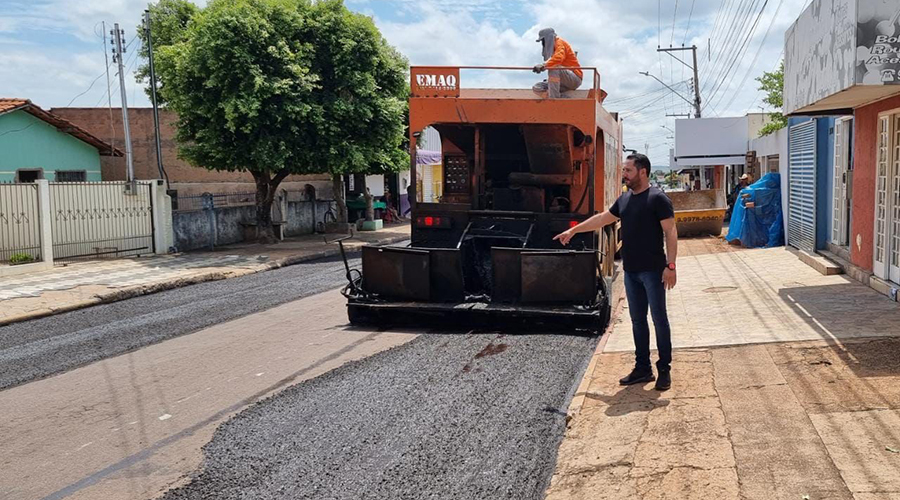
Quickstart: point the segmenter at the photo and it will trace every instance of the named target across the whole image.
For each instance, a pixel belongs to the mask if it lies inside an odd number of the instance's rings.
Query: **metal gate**
[[[59,260],[69,260],[82,258],[119,257],[154,253],[151,183],[139,181],[132,186],[127,182],[61,183],[50,183],[50,204],[54,259]]]
[[[42,260],[41,249],[41,240],[42,236],[40,218],[39,192],[37,184],[29,183],[21,184],[0,184],[0,263],[10,262],[23,263]]]
[[[816,153],[816,120],[810,120],[790,128],[790,139],[788,173],[789,188],[788,209],[788,231],[787,240],[788,244],[802,250],[815,253],[816,241],[816,188],[815,175]]]

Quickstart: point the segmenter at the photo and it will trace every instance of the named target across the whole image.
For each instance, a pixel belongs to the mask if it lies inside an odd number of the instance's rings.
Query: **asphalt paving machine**
[[[614,256],[620,247],[618,225],[597,233],[579,234],[565,248],[552,237],[607,207],[621,192],[622,132],[620,117],[603,109],[604,92],[596,68],[582,68],[590,88],[566,93],[562,98],[550,99],[527,89],[461,89],[460,71],[524,71],[532,68],[488,67],[412,67],[411,71],[410,128],[411,181],[416,188],[411,210],[412,228],[410,244],[363,247],[361,272],[348,270],[349,284],[344,288],[350,323],[383,326],[403,324],[425,325],[512,326],[602,331],[609,319]],[[438,164],[426,173],[417,160],[417,142],[426,126],[437,131],[440,138]]]

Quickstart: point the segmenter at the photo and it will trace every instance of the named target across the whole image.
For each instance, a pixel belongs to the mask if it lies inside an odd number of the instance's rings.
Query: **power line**
[[[718,10],[717,8],[716,18],[712,29],[710,32],[709,41],[710,39],[710,46],[707,51],[707,56],[711,57],[711,40],[715,37],[719,25],[720,17],[723,11],[726,11],[725,6],[729,4],[731,0],[727,0],[720,3]]]
[[[764,0],[762,7],[746,37],[725,72],[717,87],[713,91],[707,101],[707,106],[710,105],[714,97],[722,87],[734,67],[735,63],[741,58],[741,54],[745,51],[749,41],[756,29],[769,0]],[[733,74],[731,78],[733,80]]]
[[[731,99],[725,107],[725,109],[729,109],[739,94],[745,84],[755,65],[764,46],[775,20],[778,16],[778,14],[783,4],[783,0],[779,0],[779,3],[760,44],[756,52],[752,61],[748,67],[740,84],[733,94]]]
[[[125,70],[125,74],[128,74],[134,67],[139,58],[137,55],[140,49],[140,46],[138,46],[125,61],[122,66],[128,66]],[[117,83],[112,89],[112,93],[118,92],[121,86]],[[105,96],[101,96],[101,99],[96,103],[94,107],[97,107],[103,100]]]
[[[729,57],[725,60],[724,71],[721,75],[714,93],[718,91],[729,77],[732,68],[737,69],[740,65],[734,66],[738,61],[742,60],[744,53],[749,46],[749,42],[751,41],[760,20],[768,4],[769,0],[762,0],[762,5],[753,22],[749,30],[745,28],[747,23],[741,26],[741,32],[747,32],[738,46],[736,43],[737,49],[730,52]],[[712,99],[708,99],[707,105],[712,105]],[[755,8],[755,5],[750,8]],[[736,42],[742,38],[739,38]],[[730,77],[733,79],[733,75]]]
[[[670,40],[670,47],[671,47],[674,40],[674,34],[677,14],[678,0],[675,0],[673,15],[672,28],[672,32]]]
[[[707,76],[711,68],[713,48],[713,41],[715,41],[720,33],[720,31],[724,26],[725,21],[728,17],[728,9],[732,1],[733,0],[725,0],[720,4],[713,27],[708,38],[708,44],[706,52],[707,60],[709,64],[704,66],[704,71],[702,76]]]
[[[654,90],[645,93],[639,94],[618,98],[605,100],[603,104],[611,103],[615,103],[620,104],[621,102],[628,101],[639,98],[648,96],[650,95],[667,91],[666,87],[661,87]],[[686,80],[673,84],[673,87],[675,87],[686,84],[688,81]]]
[[[750,111],[762,92],[762,88],[759,88],[753,100],[748,107],[745,113],[746,115]],[[781,63],[783,54],[784,54],[783,48],[777,59],[776,65],[772,69],[773,72],[777,70]]]
[[[686,42],[691,22],[692,18],[692,13],[694,8],[694,4],[696,0],[692,0],[687,26],[685,30],[684,40],[683,38],[682,46],[684,46]]]
[[[96,82],[106,74],[106,71],[97,76],[91,83],[87,89],[79,94],[72,98],[66,106],[67,107],[71,106],[71,105],[75,100],[84,95],[91,90]]]
[[[706,81],[701,90],[705,91],[709,89],[718,79],[725,62],[731,57],[732,51],[731,49],[733,41],[737,39],[738,26],[743,27],[748,19],[753,5],[756,0],[741,0],[735,10],[730,22],[726,19],[722,26],[725,29],[723,34],[716,44],[719,48],[706,76]],[[747,11],[743,12],[746,5]],[[742,21],[737,21],[743,17]]]
[[[642,107],[628,113],[622,115],[624,116],[621,117],[626,118],[640,112],[641,111],[661,100],[668,96],[665,94],[655,99]]]

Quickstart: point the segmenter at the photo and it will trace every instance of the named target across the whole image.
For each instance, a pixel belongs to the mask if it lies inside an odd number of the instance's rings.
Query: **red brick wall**
[[[900,108],[900,96],[897,96],[858,108],[854,111],[854,163],[852,205],[853,217],[851,225],[852,234],[850,238],[852,263],[869,271],[873,270],[873,254],[875,187],[875,179],[877,155],[877,119],[880,112]]]
[[[249,173],[213,171],[191,165],[177,157],[177,146],[174,139],[176,115],[172,112],[160,111],[161,145],[164,166],[172,183],[246,182],[253,183],[252,177]],[[129,108],[129,121],[132,144],[135,174],[138,179],[154,179],[159,177],[157,163],[152,108]],[[124,152],[122,117],[121,108],[113,108],[111,120],[109,108],[52,108],[50,112],[72,122],[111,144]],[[125,180],[126,164],[124,156],[120,158],[103,156],[101,160],[102,176],[103,180]],[[330,180],[328,176],[314,175],[316,176],[290,176],[285,181]]]

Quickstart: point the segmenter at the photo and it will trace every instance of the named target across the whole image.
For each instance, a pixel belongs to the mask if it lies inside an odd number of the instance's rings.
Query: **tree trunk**
[[[333,183],[334,199],[336,200],[337,210],[337,214],[336,218],[338,223],[347,223],[348,217],[348,212],[346,204],[343,177],[341,174],[334,174],[332,179]]]
[[[366,187],[364,197],[366,203],[365,220],[371,222],[375,220],[374,215],[374,198],[371,194],[368,188]]]
[[[256,216],[257,242],[261,244],[271,244],[277,242],[274,231],[272,216],[272,207],[277,190],[281,182],[288,174],[287,168],[277,172],[274,178],[271,179],[268,172],[252,172],[256,185]]]

